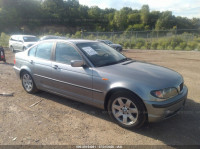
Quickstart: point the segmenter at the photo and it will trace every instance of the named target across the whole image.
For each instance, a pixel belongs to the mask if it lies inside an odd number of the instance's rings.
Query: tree
[[[163,12],[161,16],[159,18],[156,23],[156,30],[169,29],[173,28],[173,26],[176,26],[175,19],[175,17],[173,16],[171,11],[167,11]]]
[[[116,23],[116,28],[117,26],[118,30],[125,30],[128,26],[128,16],[127,16],[130,12],[131,14],[132,9],[127,7],[122,8],[120,11],[116,11],[114,17],[114,23]]]
[[[194,28],[200,29],[200,18],[193,18],[191,21],[192,25],[193,23]]]
[[[157,21],[160,17],[161,16],[161,12],[159,11],[152,11],[150,14],[149,19],[149,23],[148,23],[150,27],[150,29],[155,29],[155,26]]]
[[[147,23],[148,25],[149,17],[149,6],[147,5],[143,5],[141,9],[141,17],[142,23],[146,25]]]
[[[171,11],[166,11],[162,12],[156,11],[150,11],[149,6],[147,5],[143,5],[140,10],[131,10],[133,8],[125,7],[120,10],[112,9],[101,9],[97,6],[90,7],[86,6],[80,5],[78,0],[0,0],[0,32],[20,32],[20,28],[24,26],[30,29],[37,28],[40,26],[44,26],[48,25],[55,26],[64,26],[69,27],[72,32],[73,33],[81,29],[91,31],[113,31],[136,30],[147,30],[156,28],[157,30],[166,29],[171,29],[175,26],[179,29],[199,29],[200,23],[200,19],[198,18],[189,19],[184,17],[177,17],[173,16]]]
[[[137,24],[141,23],[141,17],[139,13],[132,13],[128,15],[128,24]]]

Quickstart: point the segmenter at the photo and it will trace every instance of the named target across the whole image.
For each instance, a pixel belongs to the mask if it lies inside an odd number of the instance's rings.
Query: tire
[[[136,129],[141,127],[145,122],[147,118],[146,113],[145,107],[140,98],[139,98],[134,94],[127,91],[119,91],[121,92],[116,92],[113,94],[112,94],[110,99],[108,103],[108,112],[112,120],[120,126],[127,129]]]
[[[23,71],[21,77],[22,85],[26,92],[32,94],[36,93],[37,91],[38,93],[38,90],[31,75],[27,71]]]
[[[14,48],[11,46],[10,48],[13,53],[15,52]]]

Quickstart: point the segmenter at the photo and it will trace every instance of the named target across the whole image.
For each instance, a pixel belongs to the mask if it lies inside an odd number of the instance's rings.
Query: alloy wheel
[[[112,112],[115,118],[121,123],[125,125],[131,125],[135,123],[136,123],[136,122],[138,118],[138,109],[134,103],[129,99],[127,98],[119,97],[113,101],[112,106]]]
[[[28,74],[24,74],[22,79],[24,88],[26,89],[26,91],[30,92],[33,88],[33,81],[30,75]]]

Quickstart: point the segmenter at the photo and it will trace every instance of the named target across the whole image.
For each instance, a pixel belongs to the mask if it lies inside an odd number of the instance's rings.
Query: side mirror
[[[84,61],[82,60],[71,60],[71,66],[74,67],[81,67],[85,65]]]
[[[19,42],[23,43],[22,39],[21,41],[20,39]]]

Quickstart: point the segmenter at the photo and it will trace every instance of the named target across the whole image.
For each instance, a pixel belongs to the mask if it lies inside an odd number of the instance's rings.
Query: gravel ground
[[[3,145],[83,145],[200,145],[200,87],[200,52],[190,51],[192,52],[170,51],[136,50],[128,50],[123,53],[131,58],[152,63],[161,65],[175,70],[182,74],[189,89],[188,99],[186,103],[186,106],[179,114],[172,118],[158,123],[147,124],[142,128],[136,131],[132,131],[124,129],[113,123],[105,111],[68,99],[44,92],[41,92],[34,95],[27,94],[22,87],[20,80],[16,76],[13,69],[13,64],[14,54],[7,50],[6,52],[7,64],[0,62],[0,93],[5,92],[14,92],[14,97],[6,97],[0,96],[0,144]],[[37,105],[32,105],[39,101],[40,101]]]

